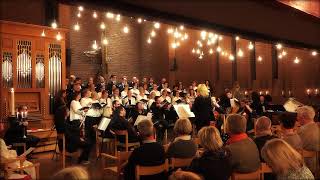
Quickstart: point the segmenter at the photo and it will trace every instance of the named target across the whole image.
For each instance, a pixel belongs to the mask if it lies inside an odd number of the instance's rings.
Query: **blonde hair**
[[[211,126],[206,126],[208,127],[204,127],[199,131],[198,136],[200,141],[200,145],[205,149],[210,151],[214,151],[222,147],[223,145],[223,143],[218,130],[215,127]]]
[[[209,96],[209,93],[206,85],[204,84],[199,84],[197,88],[197,92],[202,96],[206,97]]]
[[[309,106],[304,106],[297,108],[297,116],[301,118],[309,120],[313,120],[315,116],[315,112],[313,107]]]
[[[174,127],[174,132],[178,135],[189,135],[192,131],[192,125],[189,119],[178,119],[175,124]]]
[[[247,121],[246,118],[238,114],[232,114],[228,116],[226,120],[226,129],[227,133],[236,134],[238,134],[246,132],[246,125]]]
[[[267,142],[264,146],[261,151],[261,155],[262,157],[265,161],[272,169],[274,173],[283,175],[287,174],[290,169],[296,170],[302,167],[304,162],[302,157],[295,149],[291,147],[288,143],[281,139],[274,139],[267,141]]]
[[[53,179],[70,180],[85,180],[89,179],[89,177],[88,173],[83,167],[75,166],[73,167],[71,167],[65,168],[61,170],[53,176]]]

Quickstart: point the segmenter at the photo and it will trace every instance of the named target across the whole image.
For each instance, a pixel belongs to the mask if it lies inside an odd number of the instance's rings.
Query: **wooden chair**
[[[260,169],[257,170],[257,171],[249,173],[233,173],[231,177],[231,180],[259,180],[261,179],[260,174]]]
[[[172,169],[185,167],[189,167],[193,159],[194,158],[171,158],[171,163],[170,165]]]
[[[113,149],[115,141],[115,139],[111,138],[104,138],[102,135],[101,131],[97,129],[97,125],[93,126],[95,130],[96,134],[96,156],[97,158],[100,157],[100,156],[104,143],[106,143],[106,148],[107,148],[106,152],[108,152],[108,153],[113,151],[115,149]]]
[[[135,174],[136,176],[136,180],[140,180],[140,176],[147,176],[152,175],[159,174],[163,172],[167,172],[168,170],[168,160],[166,160],[164,164],[156,166],[142,166],[138,165],[136,166],[136,170]]]
[[[130,147],[136,147],[140,146],[140,143],[139,142],[129,143],[128,131],[126,130],[116,130],[118,131],[114,131],[116,139],[115,142],[115,150],[118,151],[117,147],[119,146],[125,148],[125,151],[128,152]],[[116,136],[125,136],[125,143],[122,143],[118,141],[118,137]]]
[[[260,179],[263,180],[264,180],[264,174],[267,173],[272,173],[272,169],[265,163],[261,163],[260,172],[260,177],[261,175]]]
[[[0,168],[4,170],[4,179],[8,179],[11,175],[17,172],[20,174],[23,174],[23,171],[26,169],[31,168],[35,168],[36,174],[36,179],[40,179],[39,171],[40,165],[40,163],[32,163],[34,164],[24,166],[23,163],[26,160],[22,158],[14,158],[16,159],[11,159],[7,161],[3,162],[0,163]],[[18,161],[20,162],[20,166],[15,168],[11,168],[10,165],[10,164],[15,162]]]
[[[122,170],[124,166],[127,162],[132,152],[133,151],[125,152],[117,151],[116,156],[113,156],[105,153],[101,153],[101,156],[107,159],[111,159],[116,161],[116,166],[110,167],[105,167],[104,170],[108,170],[117,174],[117,178],[120,180],[123,174],[122,175]],[[104,159],[103,160],[103,165],[106,165],[106,163]]]

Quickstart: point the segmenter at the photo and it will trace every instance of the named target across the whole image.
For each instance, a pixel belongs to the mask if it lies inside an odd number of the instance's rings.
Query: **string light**
[[[95,50],[99,49],[98,48],[98,46],[96,41],[95,39],[93,45],[92,43],[92,48]]]
[[[137,21],[140,25],[142,22],[142,18],[138,18]]]
[[[108,41],[106,37],[105,37],[102,42],[104,45],[108,45]]]
[[[300,61],[297,56],[294,60],[295,65],[296,64],[300,63]]]
[[[240,39],[239,36],[236,36],[235,39],[237,41]]]
[[[79,27],[78,21],[74,26],[74,30],[77,31],[81,30],[80,29],[80,25]]]
[[[262,57],[260,56],[258,56],[258,61],[262,62],[260,61],[262,61]]]
[[[153,29],[151,32],[151,37],[155,37],[156,35],[155,31]]]
[[[106,27],[103,21],[100,25],[100,29],[104,30]]]
[[[56,38],[59,42],[62,38],[62,37],[59,31],[57,35],[56,34]]]
[[[116,22],[117,20],[119,22],[121,19],[121,15],[119,14],[117,14],[116,18]]]
[[[41,34],[42,38],[43,37],[47,36],[45,35],[45,31],[43,30]]]
[[[150,37],[149,37],[147,41],[147,43],[151,44],[152,41]]]
[[[239,48],[238,52],[238,56],[241,57],[243,57],[243,51]]]
[[[252,50],[254,48],[254,44],[253,46],[252,42],[249,42],[248,48],[250,49],[248,50]]]
[[[51,25],[52,28],[55,29],[57,28],[57,24],[55,20],[54,20]]]
[[[156,22],[155,21],[154,26],[157,30],[158,29],[160,28],[160,23]]]
[[[312,51],[311,55],[312,53],[312,56],[317,56],[317,51]]]
[[[129,29],[126,25],[123,29],[124,34],[125,33],[128,33],[129,31]]]
[[[84,10],[83,6],[79,6],[78,9],[79,11],[83,11]]]
[[[229,56],[229,60],[233,60],[232,61],[235,59],[233,55],[231,53]]]
[[[114,14],[110,12],[107,12],[106,15],[107,18],[112,19],[114,18]]]
[[[218,51],[216,52],[221,52],[221,50],[222,50],[220,46],[218,46],[216,50]]]
[[[81,16],[81,12],[78,12],[77,17],[80,18]]]
[[[98,16],[96,12],[94,10],[93,14],[93,18],[95,18],[95,20]]]
[[[276,46],[276,47],[278,50],[282,49],[282,44],[278,43]]]

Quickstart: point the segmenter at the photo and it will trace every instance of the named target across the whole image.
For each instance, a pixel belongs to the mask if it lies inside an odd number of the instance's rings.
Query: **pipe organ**
[[[0,109],[0,123],[6,125],[7,118],[12,113],[10,107],[18,107],[21,105],[27,105],[30,113],[30,120],[34,122],[36,128],[51,128],[53,116],[53,103],[54,97],[59,90],[65,87],[66,68],[65,59],[65,41],[66,29],[53,29],[48,27],[5,21],[0,21],[0,32],[1,76],[1,90],[0,94],[1,100]],[[10,93],[14,89],[15,97],[15,102],[11,102]],[[57,34],[62,37],[61,41],[56,39]]]

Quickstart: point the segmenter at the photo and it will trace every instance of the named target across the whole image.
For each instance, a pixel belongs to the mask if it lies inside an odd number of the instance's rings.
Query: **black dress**
[[[211,98],[208,96],[209,97],[197,96],[192,107],[192,111],[194,112],[195,116],[195,124],[198,132],[202,127],[206,126],[208,126],[210,125],[210,121],[214,120],[213,109],[212,103],[211,102]]]

